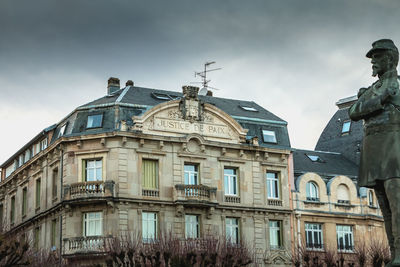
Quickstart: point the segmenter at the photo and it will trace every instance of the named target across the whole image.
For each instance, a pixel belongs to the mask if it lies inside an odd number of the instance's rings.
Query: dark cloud
[[[206,60],[215,60],[222,70],[211,74],[212,85],[222,89],[214,93],[218,96],[254,100],[289,122],[292,145],[312,149],[318,136],[335,109],[334,103],[340,98],[355,94],[358,88],[371,83],[370,67],[365,55],[372,41],[381,38],[390,38],[400,45],[400,34],[398,23],[400,4],[397,0],[303,0],[262,0],[244,1],[236,0],[216,1],[206,0],[200,1],[188,0],[182,1],[76,0],[63,1],[45,0],[8,0],[0,2],[0,104],[2,112],[0,119],[16,129],[20,129],[10,118],[16,118],[20,122],[25,119],[15,114],[40,112],[39,123],[31,123],[29,132],[25,131],[27,140],[41,130],[43,119],[49,125],[59,120],[77,106],[105,94],[106,81],[109,76],[117,76],[123,81],[132,78],[138,85],[179,91],[180,86],[196,80],[193,76],[194,70],[200,70]],[[19,148],[16,143],[0,141],[4,152],[0,156],[0,162]],[[54,116],[43,116],[46,112],[54,114],[54,110],[60,112]]]

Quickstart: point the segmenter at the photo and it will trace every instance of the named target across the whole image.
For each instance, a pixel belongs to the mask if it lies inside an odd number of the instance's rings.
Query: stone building
[[[321,251],[332,250],[342,252],[351,252],[360,244],[386,240],[383,219],[373,190],[357,186],[357,182],[359,155],[362,138],[362,122],[352,122],[348,115],[348,108],[356,100],[355,96],[337,101],[338,110],[328,123],[321,135],[314,151],[296,149],[293,153],[294,173],[293,197],[295,244],[310,250]]]
[[[58,123],[44,130],[0,166],[3,170],[0,185],[0,220],[6,233],[25,232],[32,237],[37,248],[60,250],[64,258],[71,262],[85,259],[100,251],[102,242],[105,238],[122,234],[138,235],[144,242],[155,239],[163,233],[170,233],[181,238],[196,238],[212,235],[224,236],[234,243],[245,241],[257,248],[259,260],[269,265],[280,263],[290,265],[286,256],[292,245],[291,233],[291,189],[289,181],[289,169],[291,149],[285,121],[253,102],[198,95],[198,88],[183,87],[183,93],[137,87],[129,80],[122,89],[117,78],[110,78],[108,82],[107,95],[75,109]]]

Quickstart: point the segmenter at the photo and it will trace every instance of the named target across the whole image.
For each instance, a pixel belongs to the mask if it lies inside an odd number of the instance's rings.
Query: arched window
[[[374,206],[374,202],[372,190],[369,190],[368,196],[368,200],[369,206]]]
[[[310,201],[319,201],[319,197],[318,186],[313,182],[308,182],[306,185],[306,199]]]
[[[346,204],[350,204],[349,190],[347,186],[344,184],[340,184],[337,188],[337,197],[338,203]]]

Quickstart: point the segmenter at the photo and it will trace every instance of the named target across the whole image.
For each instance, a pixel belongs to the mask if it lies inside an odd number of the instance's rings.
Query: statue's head
[[[379,76],[387,72],[388,71],[396,69],[398,63],[399,57],[399,53],[397,48],[394,44],[392,40],[388,39],[380,39],[382,40],[375,41],[372,45],[372,49],[370,49],[366,55],[366,57],[371,58],[373,73],[372,75],[374,76],[378,75]]]

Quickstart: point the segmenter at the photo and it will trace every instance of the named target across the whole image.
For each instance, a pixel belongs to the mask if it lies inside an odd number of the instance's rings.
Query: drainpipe
[[[60,202],[62,206],[63,204],[63,187],[63,160],[64,152],[63,147],[64,146],[60,145],[60,173]],[[62,265],[62,249],[63,245],[62,241],[62,217],[63,219],[62,213],[61,211],[59,219],[60,239],[60,249],[59,266],[61,267]]]

